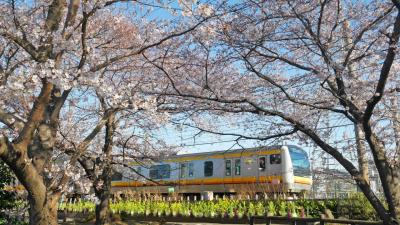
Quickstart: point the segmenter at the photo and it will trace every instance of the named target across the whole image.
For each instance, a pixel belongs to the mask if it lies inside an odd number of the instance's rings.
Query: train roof
[[[296,146],[292,145],[277,145],[273,146],[265,146],[250,148],[246,148],[230,150],[220,151],[213,151],[207,152],[195,153],[176,155],[169,156],[164,158],[159,161],[154,161],[149,164],[155,164],[173,162],[177,163],[180,162],[185,162],[197,160],[215,159],[222,158],[228,159],[233,158],[250,157],[254,155],[264,155],[279,154],[282,146],[294,147],[300,148]],[[131,165],[137,165],[137,163],[131,163]]]
[[[264,155],[279,154],[282,146],[295,147],[302,149],[296,146],[292,145],[277,145],[273,146],[266,146],[250,148],[245,148],[232,150],[220,151],[205,152],[201,153],[196,153],[177,155],[171,156],[160,161],[165,162],[184,162],[196,160],[218,159],[219,158],[228,159],[233,158],[250,157],[256,155],[260,155],[260,156]]]
[[[247,153],[259,151],[270,150],[281,150],[279,149],[283,146],[281,145],[277,145],[273,146],[265,146],[249,148],[234,149],[230,150],[218,151],[213,151],[197,153],[191,153],[178,155],[174,155],[169,158],[171,159],[177,159],[187,157],[206,156],[219,155],[223,154],[242,153]]]

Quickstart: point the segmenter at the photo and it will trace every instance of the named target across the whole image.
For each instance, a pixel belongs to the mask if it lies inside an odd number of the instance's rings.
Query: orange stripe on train
[[[152,182],[127,181],[114,181],[112,184],[113,187],[132,187],[149,186],[180,185],[198,185],[221,184],[229,184],[252,183],[272,183],[273,180],[277,180],[282,181],[282,176],[261,176],[258,181],[256,177],[231,178],[216,178],[194,179],[190,180],[170,181],[159,181],[158,183]],[[312,183],[310,178],[300,177],[294,176],[294,183],[306,184],[310,185]]]

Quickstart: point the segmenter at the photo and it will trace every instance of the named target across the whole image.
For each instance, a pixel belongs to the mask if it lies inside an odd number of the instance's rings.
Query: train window
[[[264,157],[260,157],[259,160],[259,170],[261,171],[265,171],[266,167],[266,158]]]
[[[213,162],[211,161],[207,161],[205,162],[204,163],[204,176],[207,177],[213,176]]]
[[[164,166],[163,164],[160,168],[160,172],[161,178],[170,178],[170,174],[171,170],[170,169],[170,165],[166,164]]]
[[[241,160],[240,159],[236,159],[235,162],[235,175],[240,175],[241,173]]]
[[[310,165],[307,154],[305,151],[295,146],[290,146],[289,149],[289,151],[292,162],[294,174],[296,176],[311,176]]]
[[[151,166],[150,168],[149,175],[151,179],[158,179],[158,171],[156,167],[155,166]]]
[[[114,181],[118,181],[122,180],[123,176],[122,177],[122,173],[118,172],[113,172],[115,173],[111,176],[111,180]]]
[[[231,160],[226,160],[225,163],[225,175],[227,176],[231,176],[232,171]]]
[[[281,164],[281,155],[279,154],[274,154],[270,155],[270,164]]]
[[[185,163],[181,163],[180,166],[180,178],[185,178],[187,173],[187,164]]]
[[[140,179],[140,177],[144,175],[143,174],[142,168],[143,167],[139,166],[137,167],[136,168],[136,172],[135,170],[136,174],[133,176],[134,180],[136,180]]]
[[[168,164],[165,164],[161,165],[154,165],[150,167],[150,172],[149,174],[151,179],[161,179],[170,178],[170,165]]]
[[[194,175],[194,164],[193,163],[189,163],[188,166],[188,177],[193,177]]]

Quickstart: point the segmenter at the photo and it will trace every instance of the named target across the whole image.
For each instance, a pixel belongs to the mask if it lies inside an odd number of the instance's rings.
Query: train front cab
[[[282,181],[285,185],[288,192],[298,192],[307,191],[311,189],[312,180],[311,177],[310,162],[307,153],[302,149],[296,146],[291,145],[287,146],[282,146]]]

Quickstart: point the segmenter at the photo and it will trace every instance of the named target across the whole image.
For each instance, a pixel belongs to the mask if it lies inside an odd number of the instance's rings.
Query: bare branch
[[[291,135],[297,132],[299,130],[295,127],[290,131],[279,133],[273,135],[263,136],[249,136],[235,133],[223,132],[219,132],[207,129],[202,128],[197,126],[195,126],[188,124],[182,124],[182,125],[197,129],[201,131],[202,132],[224,136],[235,136],[241,139],[256,140],[266,141],[267,140]]]

